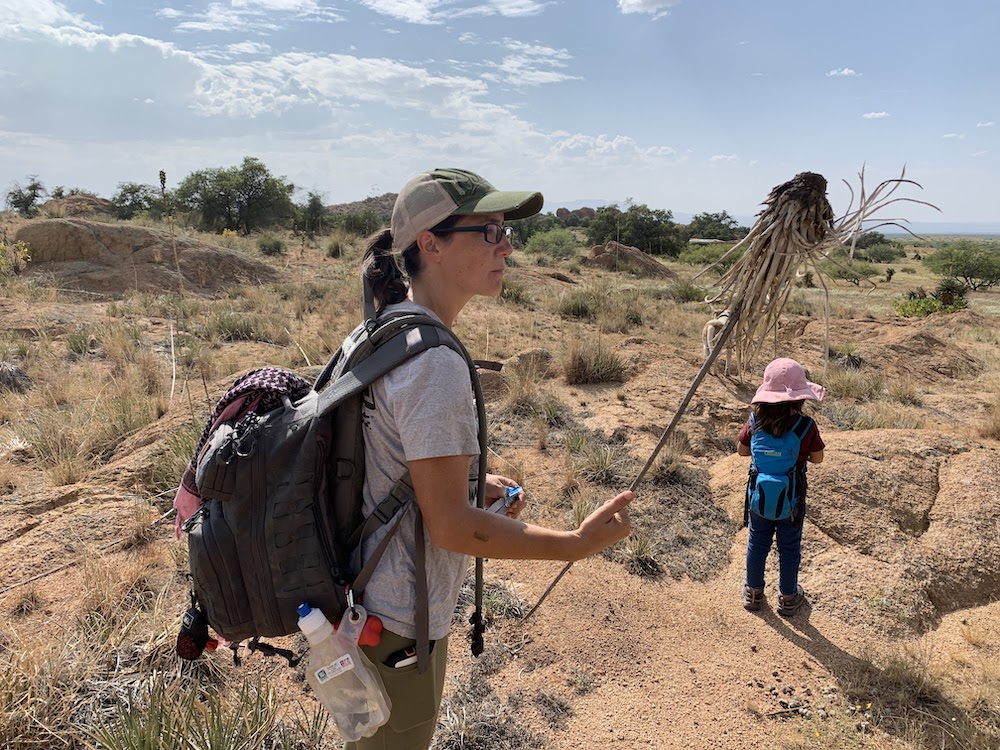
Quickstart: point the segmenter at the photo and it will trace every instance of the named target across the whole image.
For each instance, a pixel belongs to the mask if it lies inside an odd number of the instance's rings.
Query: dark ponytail
[[[409,288],[408,278],[416,275],[419,271],[419,263],[416,244],[403,253],[407,276],[401,271],[392,252],[392,232],[387,228],[370,236],[367,241],[367,245],[362,264],[362,276],[368,280],[372,287],[377,313],[388,305],[397,303],[406,299]]]
[[[417,243],[413,244],[402,252],[403,271],[400,270],[392,251],[392,237],[391,230],[387,228],[369,236],[362,264],[362,276],[368,280],[372,287],[377,313],[387,306],[406,300],[409,290],[409,280],[418,277],[422,269]],[[442,229],[454,226],[461,217],[452,214],[432,229]]]

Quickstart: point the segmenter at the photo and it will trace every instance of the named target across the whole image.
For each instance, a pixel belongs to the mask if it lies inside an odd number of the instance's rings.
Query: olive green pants
[[[373,647],[363,647],[363,651],[378,669],[391,702],[391,711],[388,723],[379,728],[374,736],[346,743],[343,750],[427,750],[431,743],[442,698],[447,661],[448,637],[437,640],[430,656],[430,665],[424,674],[419,674],[417,665],[413,664],[399,668],[388,667],[383,663],[389,655],[397,651],[414,645],[414,640],[405,638],[387,630],[382,630],[380,645]]]

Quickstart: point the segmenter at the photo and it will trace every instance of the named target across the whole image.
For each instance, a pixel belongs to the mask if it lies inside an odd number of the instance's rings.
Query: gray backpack
[[[449,346],[467,361],[479,415],[479,506],[483,506],[485,487],[486,423],[483,396],[474,361],[452,332],[434,319],[420,314],[404,314],[359,324],[304,396],[295,400],[282,393],[282,404],[261,414],[253,410],[233,420],[217,424],[195,459],[201,508],[182,525],[187,534],[193,605],[185,616],[177,651],[188,659],[199,655],[207,639],[206,624],[231,643],[253,638],[250,649],[276,651],[257,639],[298,632],[296,607],[304,602],[320,608],[330,621],[338,622],[349,601],[359,601],[371,574],[414,495],[407,476],[401,477],[390,494],[367,519],[362,511],[365,470],[361,404],[365,390],[380,377],[417,354],[435,346]],[[427,652],[427,599],[422,557],[423,545],[417,545],[417,601],[418,652]],[[395,524],[367,561],[361,561],[361,541],[389,521]],[[481,615],[472,616],[481,645]],[[181,648],[184,633],[196,641]],[[422,521],[417,510],[417,533],[422,536]],[[481,561],[476,565],[481,580]]]

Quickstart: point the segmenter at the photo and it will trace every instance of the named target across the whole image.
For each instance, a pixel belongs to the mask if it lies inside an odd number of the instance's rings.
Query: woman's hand
[[[507,488],[518,486],[516,482],[506,477],[493,474],[486,474],[486,480],[485,503],[487,508],[497,500],[502,498],[506,499]],[[505,512],[505,516],[517,519],[526,505],[526,495],[523,488],[511,501]]]
[[[596,553],[615,543],[624,539],[630,534],[631,528],[628,507],[633,498],[633,491],[625,491],[614,498],[605,502],[591,513],[580,525],[576,531],[582,545],[582,553],[576,559],[580,559]]]

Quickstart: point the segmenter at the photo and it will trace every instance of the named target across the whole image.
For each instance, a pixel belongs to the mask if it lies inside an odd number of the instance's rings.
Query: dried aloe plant
[[[764,203],[765,207],[745,238],[727,252],[723,258],[743,250],[743,256],[719,279],[720,292],[705,301],[715,308],[724,307],[730,310],[730,324],[715,345],[720,348],[730,339],[738,374],[747,371],[769,333],[777,330],[778,320],[796,279],[806,269],[812,270],[824,290],[827,332],[829,328],[828,288],[819,261],[826,260],[836,263],[829,254],[845,245],[848,249],[848,264],[852,262],[857,235],[881,226],[897,226],[908,232],[903,218],[880,219],[877,215],[890,205],[901,201],[921,204],[938,209],[930,203],[905,197],[892,197],[903,184],[922,186],[905,178],[905,167],[900,177],[882,182],[869,195],[864,188],[864,168],[860,173],[860,189],[857,208],[854,208],[854,191],[849,184],[851,203],[845,215],[836,220],[826,196],[827,180],[820,174],[805,172],[772,189]]]

